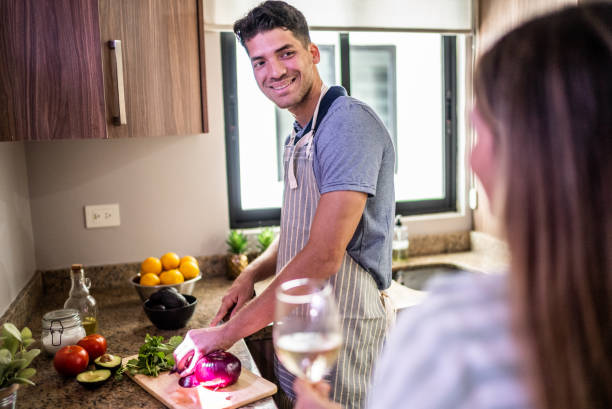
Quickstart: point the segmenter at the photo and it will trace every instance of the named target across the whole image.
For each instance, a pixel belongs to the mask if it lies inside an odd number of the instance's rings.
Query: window
[[[346,33],[311,31],[312,40],[321,50],[321,62],[318,66],[323,81],[328,85],[341,84],[353,96],[369,104],[381,118],[393,138],[396,149],[396,213],[404,215],[456,211],[457,125],[457,95],[456,36],[426,33],[376,32],[356,32]],[[279,224],[282,195],[282,146],[291,129],[293,119],[287,111],[279,109],[260,92],[254,79],[247,55],[232,33],[221,33],[228,183],[231,229]]]

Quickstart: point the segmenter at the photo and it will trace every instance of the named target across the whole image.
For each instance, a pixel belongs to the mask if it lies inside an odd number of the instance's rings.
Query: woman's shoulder
[[[462,271],[453,274],[444,274],[436,276],[427,283],[424,290],[428,292],[429,298],[436,302],[434,305],[440,307],[448,307],[453,308],[476,303],[507,303],[507,274],[487,274]]]
[[[403,393],[395,395],[374,393],[373,400],[385,400],[385,405],[372,405],[373,408],[392,407],[433,407],[442,408],[461,407],[480,408],[497,406],[487,404],[501,399],[512,407],[525,407],[526,398],[521,375],[519,351],[511,334],[510,315],[505,276],[461,273],[433,279],[426,288],[428,295],[420,305],[401,312],[397,322],[391,333],[376,373],[377,384],[389,379],[401,379],[393,389],[403,389]],[[432,395],[431,390],[439,391]]]

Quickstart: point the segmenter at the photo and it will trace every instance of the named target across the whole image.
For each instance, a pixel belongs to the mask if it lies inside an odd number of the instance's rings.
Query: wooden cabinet
[[[200,0],[1,0],[0,5],[0,62],[0,140],[38,140],[156,136],[202,133],[207,131],[203,19]],[[124,101],[124,124],[116,124],[121,93]],[[109,40],[120,40],[122,56],[108,46]],[[118,87],[118,82],[124,84],[121,92]],[[118,70],[115,62],[122,62]]]
[[[104,119],[104,96],[102,82],[102,70],[99,48],[100,40],[97,1],[52,1],[20,0],[1,0],[0,7],[0,63],[0,140],[29,140],[90,137],[101,137],[106,135],[106,127]]]

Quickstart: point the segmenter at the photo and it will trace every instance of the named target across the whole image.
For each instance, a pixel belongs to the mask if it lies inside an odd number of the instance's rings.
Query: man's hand
[[[244,274],[239,275],[222,299],[221,305],[217,313],[209,325],[212,327],[216,326],[227,314],[231,312],[230,318],[236,314],[253,296],[255,292],[254,289],[254,282],[249,275],[242,273]]]
[[[226,328],[224,325],[211,328],[194,329],[187,332],[182,343],[173,352],[177,370],[181,377],[189,375],[194,371],[196,363],[204,355],[217,350],[226,350],[232,346],[237,340],[232,335],[227,333]]]
[[[342,409],[341,405],[331,401],[328,398],[331,387],[328,383],[324,382],[311,383],[296,377],[293,388],[296,395],[296,401],[294,409]]]

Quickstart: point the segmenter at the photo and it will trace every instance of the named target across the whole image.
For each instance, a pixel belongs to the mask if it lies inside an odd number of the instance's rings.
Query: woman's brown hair
[[[542,409],[612,408],[612,4],[601,3],[568,8],[528,22],[504,36],[479,61],[475,81],[476,104],[494,134],[503,182],[501,215],[512,257],[510,278],[514,321],[519,344],[524,348],[528,380],[536,406]]]

